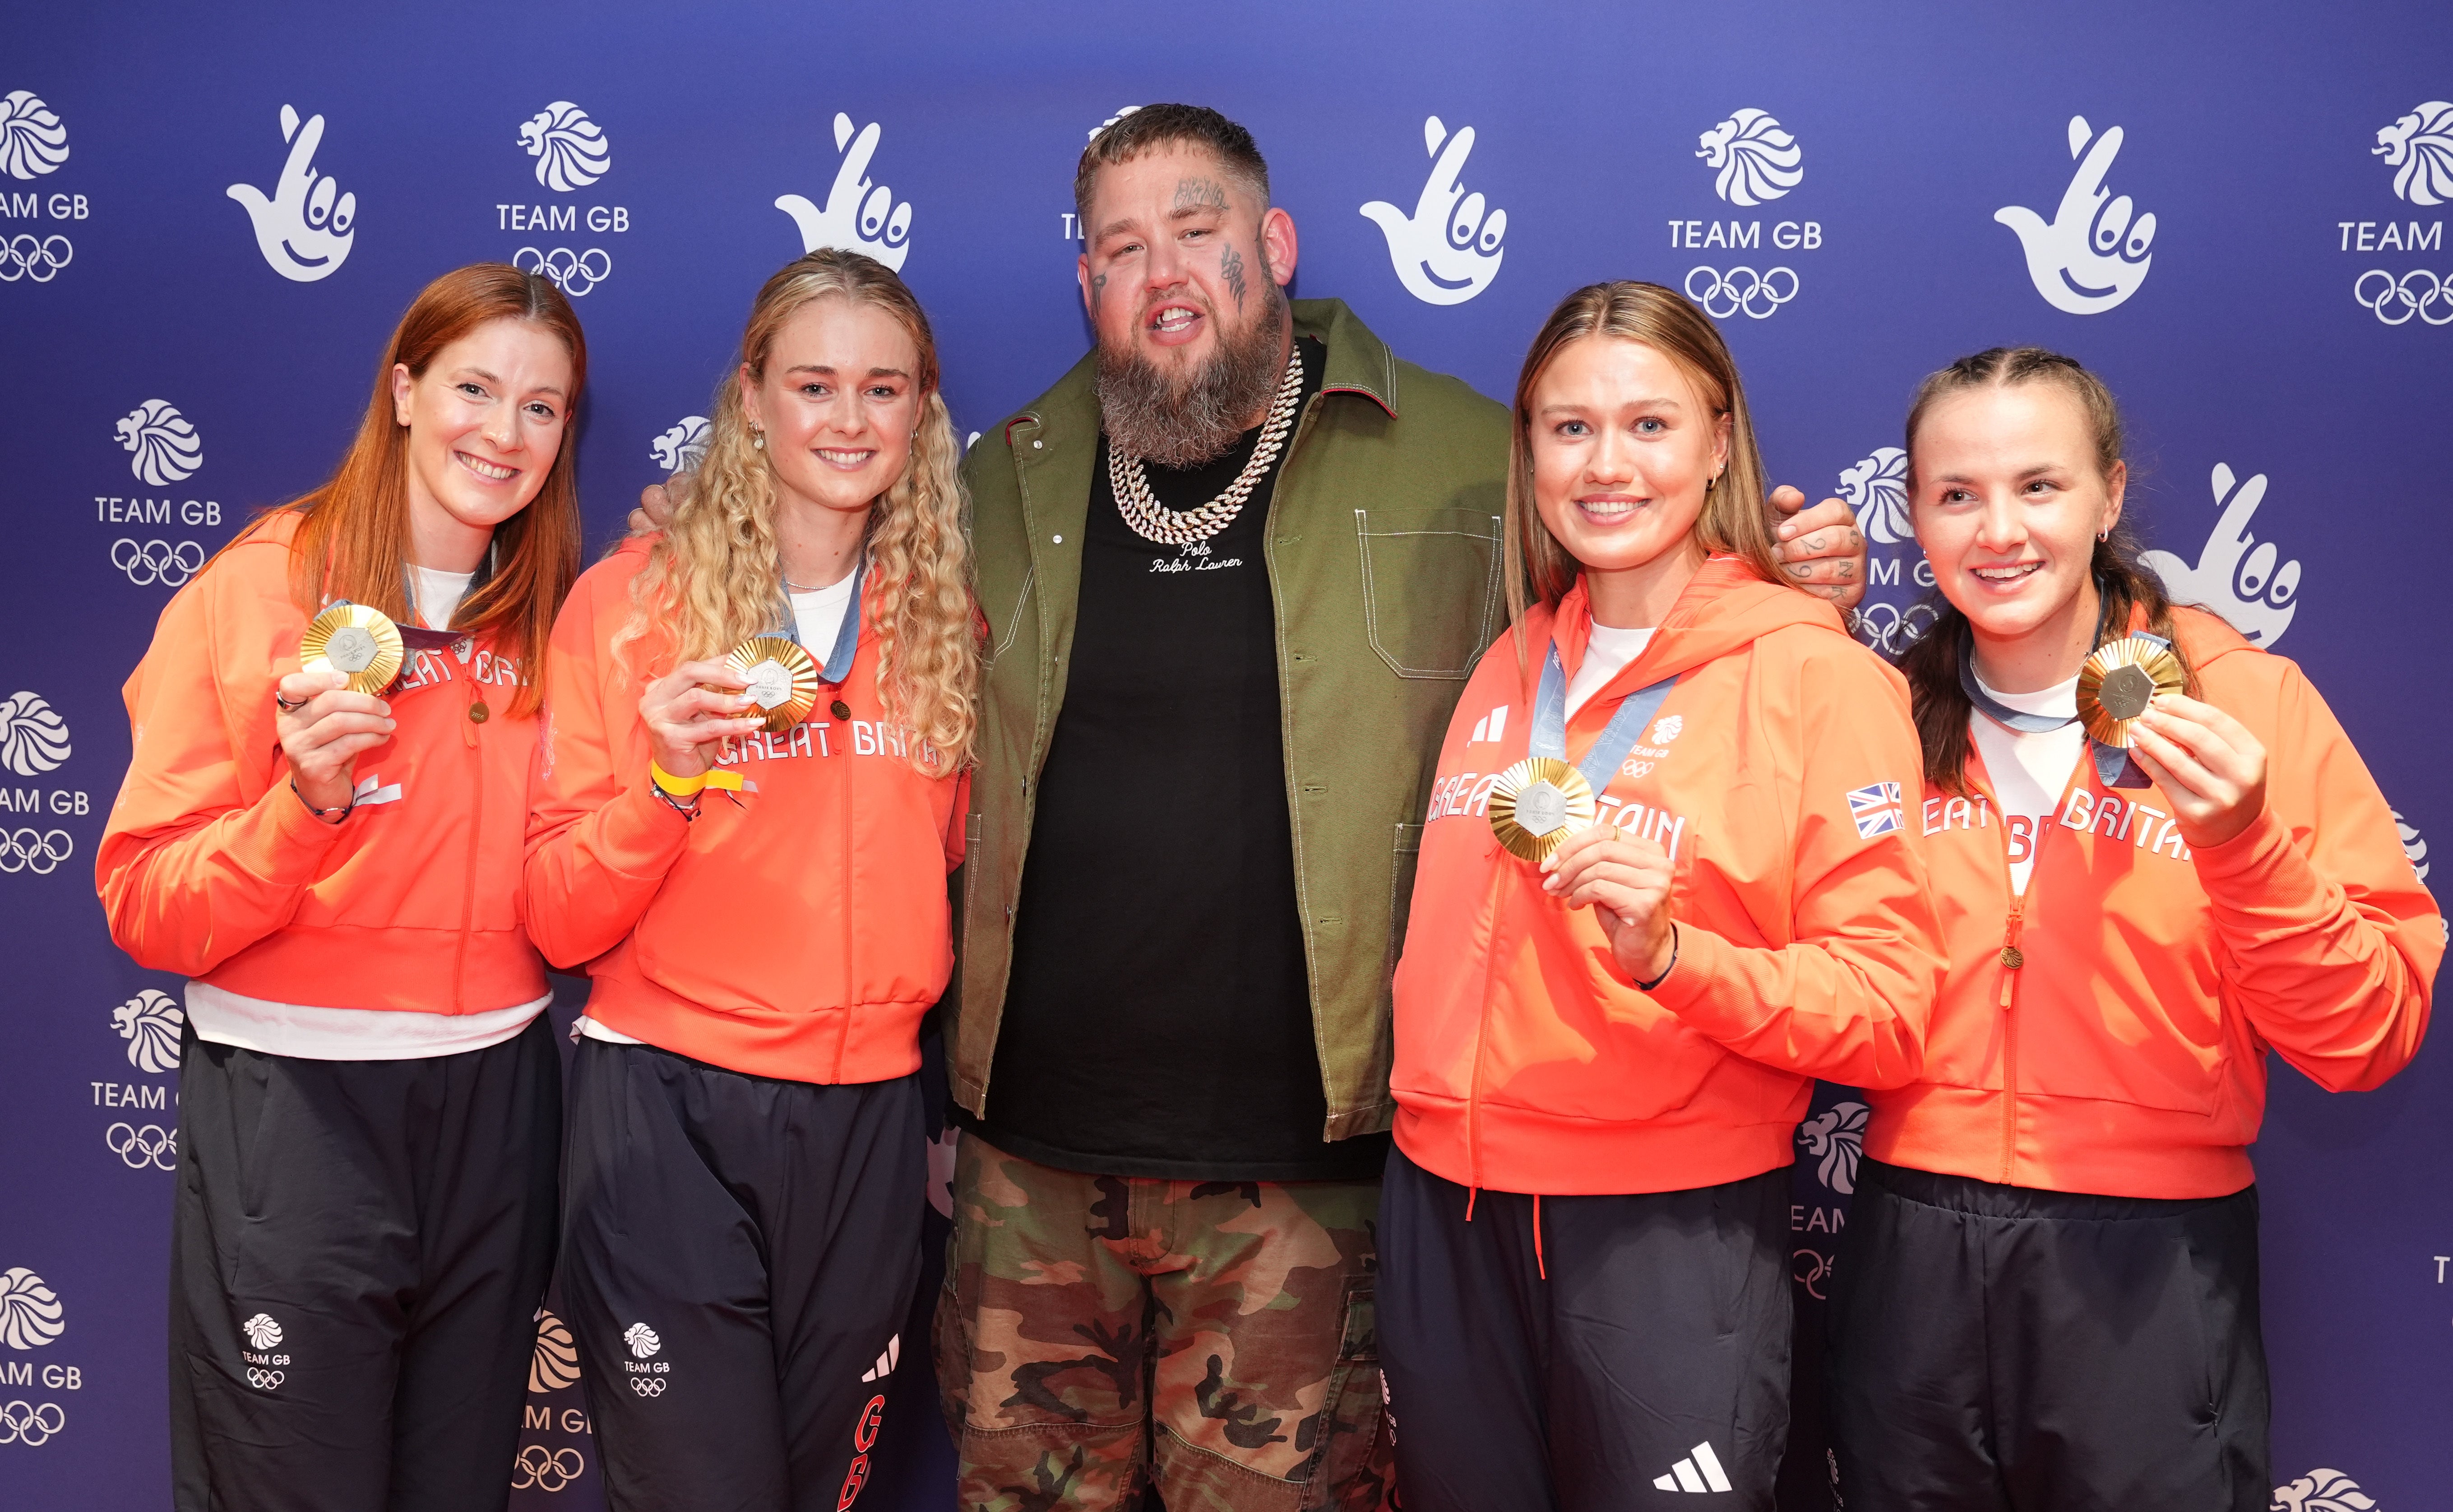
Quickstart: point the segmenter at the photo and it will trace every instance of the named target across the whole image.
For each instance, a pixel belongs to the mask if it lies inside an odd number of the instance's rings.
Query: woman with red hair
[[[576,568],[580,531],[571,441],[587,350],[575,314],[553,284],[502,264],[449,272],[418,294],[388,346],[357,439],[328,484],[259,518],[172,599],[126,690],[133,758],[97,855],[97,881],[114,940],[141,965],[188,977],[172,1255],[170,1381],[175,1505],[186,1512],[240,1504],[460,1511],[506,1504],[532,1331],[554,1249],[561,1088],[544,968],[518,911],[528,777],[538,745],[539,659]]]

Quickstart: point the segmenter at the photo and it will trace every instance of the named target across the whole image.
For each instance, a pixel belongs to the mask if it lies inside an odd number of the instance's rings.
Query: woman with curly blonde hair
[[[769,278],[751,309],[735,371],[722,384],[697,484],[660,534],[631,539],[579,580],[555,627],[548,664],[554,679],[528,841],[528,922],[546,957],[594,978],[570,1086],[563,1273],[614,1507],[782,1506],[849,1501],[866,1479],[918,1265],[920,1191],[925,1180],[917,1031],[951,971],[946,877],[959,860],[979,656],[953,435],[927,316],[894,272],[857,253],[821,249]]]

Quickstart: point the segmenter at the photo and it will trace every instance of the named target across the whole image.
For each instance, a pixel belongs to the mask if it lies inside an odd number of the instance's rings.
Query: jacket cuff
[[[687,847],[691,821],[656,795],[651,779],[645,776],[605,806],[598,843],[606,863],[621,873],[632,876],[662,878]]]
[[[2286,828],[2268,803],[2243,831],[2216,846],[2191,847],[2197,873],[2207,889],[2233,892],[2245,885],[2265,885],[2274,872],[2298,854]]]
[[[274,885],[304,887],[318,880],[326,858],[349,827],[349,818],[336,825],[319,821],[311,812],[285,777],[269,789],[248,812],[229,840],[231,857],[249,873]]]
[[[1732,947],[1716,933],[1686,921],[1678,922],[1678,956],[1665,979],[1649,996],[1693,1028],[1725,1044],[1743,1041],[1771,1016],[1746,974],[1733,969]]]

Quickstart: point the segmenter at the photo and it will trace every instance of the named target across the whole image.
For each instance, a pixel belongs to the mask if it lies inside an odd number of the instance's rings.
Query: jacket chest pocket
[[[1449,507],[1356,508],[1364,614],[1371,648],[1401,677],[1463,680],[1496,634],[1502,597],[1501,517],[1478,510]]]

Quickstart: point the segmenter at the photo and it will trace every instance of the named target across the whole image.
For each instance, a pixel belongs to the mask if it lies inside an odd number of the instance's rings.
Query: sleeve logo
[[[1847,791],[1846,800],[1860,838],[1868,839],[1884,834],[1897,832],[1902,828],[1901,786],[1895,782],[1883,782]]]

